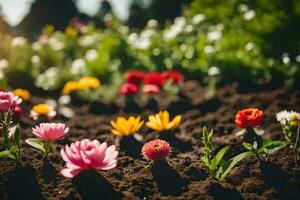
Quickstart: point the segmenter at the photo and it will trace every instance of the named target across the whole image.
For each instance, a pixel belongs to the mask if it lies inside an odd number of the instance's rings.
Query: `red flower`
[[[159,93],[160,92],[160,88],[156,85],[152,84],[146,84],[148,85],[144,85],[143,88],[143,93],[150,94],[150,93],[155,94]]]
[[[249,108],[238,111],[238,112],[235,117],[235,122],[237,127],[241,128],[245,128],[249,127],[253,128],[254,127],[260,127],[262,123],[263,119],[263,111],[260,110],[256,108]]]
[[[169,156],[172,150],[171,151],[171,147],[169,143],[163,140],[157,139],[155,140],[153,140],[145,144],[144,145],[142,148],[142,153],[145,159],[150,160],[156,161],[157,160],[162,160]]]
[[[18,105],[14,107],[13,112],[14,117],[19,118],[20,117],[22,112],[23,112],[23,108],[20,106]]]
[[[183,81],[184,77],[183,76],[179,71],[175,70],[171,70],[169,71],[164,71],[161,75],[161,77],[165,80],[163,81],[169,80],[169,79],[173,81],[173,83],[176,83],[177,84]]]
[[[151,72],[147,74],[146,75],[143,81],[146,84],[153,84],[159,86],[159,87],[163,85],[164,83],[164,79],[162,78],[160,73],[156,71],[152,71],[154,72]]]
[[[125,75],[125,78],[128,83],[138,84],[142,82],[146,74],[144,71],[138,70],[130,70],[132,71],[128,71]]]
[[[120,94],[123,95],[136,95],[138,92],[138,86],[136,84],[130,83],[126,83],[121,87],[120,92]]]

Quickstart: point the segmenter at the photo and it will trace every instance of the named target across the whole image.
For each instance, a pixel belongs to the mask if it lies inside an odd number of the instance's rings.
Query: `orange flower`
[[[16,89],[13,91],[14,95],[18,96],[23,100],[25,101],[29,100],[30,96],[31,95],[29,91],[24,89],[19,88],[17,89]]]
[[[263,119],[263,111],[260,110],[256,108],[249,108],[238,111],[238,112],[235,117],[235,122],[238,128],[246,128],[250,127],[252,128],[256,127],[260,127],[262,123]]]

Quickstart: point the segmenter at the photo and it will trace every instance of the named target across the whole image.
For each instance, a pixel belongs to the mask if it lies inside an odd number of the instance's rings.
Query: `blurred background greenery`
[[[0,77],[3,83],[8,83],[13,87],[37,87],[46,90],[60,90],[65,82],[69,80],[77,80],[83,76],[90,75],[98,77],[104,83],[114,83],[126,70],[139,69],[150,71],[154,70],[177,69],[184,73],[186,77],[206,83],[209,69],[216,66],[220,71],[220,83],[229,83],[233,81],[266,83],[271,82],[281,82],[285,80],[296,83],[300,76],[300,0],[226,0],[221,1],[213,0],[135,0],[129,1],[129,10],[127,19],[121,19],[115,14],[109,1],[102,1],[95,16],[90,16],[79,11],[75,0],[36,0],[32,2],[30,11],[17,26],[11,27],[1,18],[0,20],[1,33],[0,38]]]

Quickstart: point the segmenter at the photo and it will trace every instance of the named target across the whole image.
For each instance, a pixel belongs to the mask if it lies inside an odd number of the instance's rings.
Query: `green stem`
[[[298,165],[298,154],[297,156],[298,152],[299,146],[300,145],[299,141],[300,143],[299,139],[300,129],[300,120],[298,120],[298,125],[296,139],[294,147],[294,160],[296,168]]]
[[[44,146],[45,150],[45,157],[48,158],[50,153],[51,153],[51,148],[52,150],[51,145],[52,144],[48,141],[45,142],[45,148]]]

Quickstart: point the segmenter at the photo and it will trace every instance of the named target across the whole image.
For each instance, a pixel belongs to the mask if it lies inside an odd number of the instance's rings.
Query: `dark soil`
[[[56,153],[50,156],[50,160],[44,160],[40,152],[24,144],[22,166],[17,167],[13,160],[0,159],[0,199],[25,200],[37,200],[41,199],[54,200],[73,200],[82,199],[89,200],[110,199],[114,200],[121,199],[141,199],[145,200],[149,199],[218,199],[286,199],[291,200],[300,198],[300,168],[294,168],[292,153],[287,147],[271,157],[270,161],[259,166],[256,159],[249,158],[240,163],[234,168],[223,182],[218,182],[210,178],[208,172],[200,161],[202,127],[206,126],[215,130],[214,145],[218,149],[226,145],[231,145],[230,157],[243,151],[240,139],[235,137],[233,133],[236,129],[234,122],[235,113],[240,109],[248,107],[257,107],[263,110],[265,115],[264,120],[265,133],[264,138],[283,139],[280,126],[276,121],[275,114],[283,109],[300,111],[300,91],[286,86],[278,88],[268,87],[262,87],[250,88],[247,92],[236,84],[228,85],[219,89],[216,100],[206,101],[204,97],[205,89],[192,80],[183,86],[180,99],[172,103],[165,96],[159,97],[157,110],[165,108],[169,110],[172,115],[183,114],[183,120],[178,129],[173,132],[169,139],[174,145],[173,152],[167,162],[156,166],[152,166],[138,154],[140,150],[130,150],[129,146],[140,147],[142,143],[155,138],[164,137],[168,139],[167,135],[160,136],[144,127],[139,133],[145,137],[141,143],[134,142],[130,139],[119,141],[110,131],[110,121],[115,119],[121,113],[127,113],[115,105],[106,106],[98,103],[86,104],[78,103],[74,108],[76,115],[72,120],[64,120],[71,130],[66,138],[58,142],[55,146]],[[113,144],[121,144],[122,152],[118,158],[119,162],[116,168],[107,172],[86,171],[72,180],[63,177],[58,173],[65,165],[58,152],[64,145],[84,138],[95,139]],[[32,137],[31,128],[34,124],[29,118],[23,115],[21,119],[24,139],[28,137]],[[130,110],[133,114],[142,109],[141,115],[146,121],[147,115],[153,113],[153,107],[157,106],[152,104],[148,107]],[[33,97],[32,102],[36,103],[45,99],[40,97]]]

